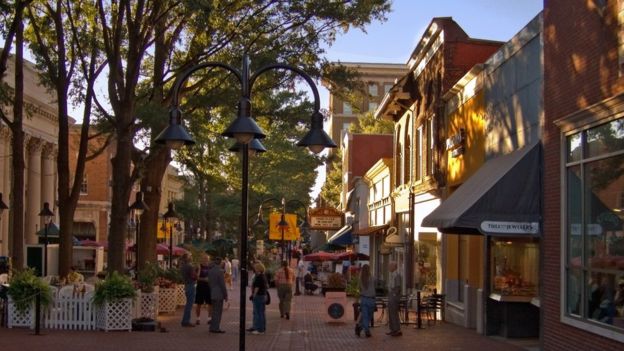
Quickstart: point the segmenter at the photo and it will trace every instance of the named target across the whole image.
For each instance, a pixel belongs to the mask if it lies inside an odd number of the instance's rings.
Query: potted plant
[[[155,288],[155,284],[159,274],[159,269],[157,265],[148,263],[137,273],[137,286],[140,291],[140,294],[138,304],[138,317],[144,319],[148,319],[155,320],[158,314],[158,292]]]
[[[159,313],[174,313],[177,306],[176,286],[175,282],[169,279],[168,273],[160,269],[159,276],[156,280],[156,284],[157,284],[159,288],[158,301],[158,309]]]
[[[96,328],[107,331],[112,330],[131,330],[132,326],[131,320],[132,318],[132,303],[136,293],[134,286],[129,278],[116,272],[112,272],[102,281],[96,284],[93,302],[96,307]]]
[[[39,293],[41,306],[45,308],[51,304],[53,299],[51,289],[49,285],[35,275],[34,270],[30,268],[18,271],[14,271],[10,283],[8,290],[9,301],[8,316],[8,327],[31,327],[34,323],[34,305],[36,297]]]
[[[185,305],[186,299],[184,288],[184,281],[181,273],[179,269],[172,267],[162,271],[161,276],[170,281],[173,282],[176,290],[175,295],[176,305],[179,306]]]
[[[323,296],[327,292],[345,292],[346,287],[346,283],[344,278],[342,274],[338,273],[333,273],[328,276],[327,283],[323,286],[322,290]]]

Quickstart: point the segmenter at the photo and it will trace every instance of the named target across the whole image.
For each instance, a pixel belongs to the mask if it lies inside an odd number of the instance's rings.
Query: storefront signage
[[[310,219],[310,228],[314,230],[337,230],[343,227],[344,223],[344,214],[340,211],[333,208],[319,208],[315,209],[310,209],[309,213]]]
[[[587,224],[587,232],[586,230],[587,235],[601,235],[603,232],[602,226],[599,224]],[[573,235],[580,235],[581,233],[581,224],[579,223],[572,223],[570,227],[572,236]]]
[[[511,234],[539,234],[539,222],[518,222],[496,221],[483,221],[480,226],[483,231],[488,233]]]

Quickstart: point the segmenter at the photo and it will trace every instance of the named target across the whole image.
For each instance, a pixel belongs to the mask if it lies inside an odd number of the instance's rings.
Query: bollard
[[[35,335],[40,335],[40,318],[41,302],[40,291],[38,291],[36,296],[35,297]]]
[[[422,328],[421,309],[422,308],[421,303],[421,292],[417,290],[417,328]]]

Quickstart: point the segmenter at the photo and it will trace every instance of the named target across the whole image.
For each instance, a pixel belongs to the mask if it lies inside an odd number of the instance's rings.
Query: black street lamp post
[[[129,209],[134,217],[135,221],[136,230],[135,245],[135,265],[137,273],[139,269],[139,249],[140,227],[140,217],[144,211],[149,210],[149,208],[143,201],[143,195],[141,191],[136,193],[135,201],[129,208]]]
[[[44,267],[43,276],[47,276],[47,270],[48,272],[47,265],[48,264],[47,259],[48,235],[48,226],[54,214],[49,207],[49,203],[45,202],[42,209],[38,215],[43,218],[44,224],[44,253],[43,257],[44,263]]]
[[[240,232],[241,252],[241,284],[240,295],[239,350],[245,350],[245,330],[247,271],[247,242],[248,220],[248,200],[249,144],[255,139],[263,139],[265,135],[262,130],[255,122],[251,114],[251,89],[258,76],[269,70],[284,69],[296,73],[308,83],[314,95],[314,111],[311,117],[311,129],[296,145],[309,147],[312,152],[319,153],[326,147],[337,147],[331,139],[323,130],[323,117],[320,111],[320,100],[317,88],[309,75],[299,68],[285,64],[270,64],[260,68],[252,74],[250,70],[248,57],[246,53],[242,60],[242,67],[240,71],[230,65],[218,62],[209,62],[193,66],[181,74],[177,79],[174,86],[169,126],[158,135],[155,140],[158,143],[167,145],[171,148],[178,148],[184,145],[191,145],[195,143],[182,126],[182,114],[179,107],[179,94],[182,86],[191,74],[199,70],[207,68],[222,68],[235,75],[241,86],[241,92],[238,107],[238,116],[222,135],[235,138],[242,146],[242,195]]]
[[[172,263],[173,251],[173,221],[177,218],[177,214],[174,209],[174,206],[172,202],[168,202],[168,209],[163,216],[163,219],[164,217],[166,223],[169,224],[170,229],[169,246],[169,268],[173,267]]]
[[[281,255],[281,260],[284,261],[285,249],[285,231],[289,225],[285,218],[287,206],[290,204],[294,204],[302,207],[305,211],[304,219],[301,225],[302,230],[305,231],[309,226],[307,219],[307,214],[308,206],[298,200],[292,200],[286,201],[283,197],[281,200],[281,216],[278,225],[281,231],[281,242],[280,244],[282,252]],[[270,201],[277,201],[277,198],[269,198],[262,201],[259,207],[257,220],[252,224],[255,226],[260,225],[264,225],[265,223],[262,216],[262,210],[264,204]],[[289,261],[291,257],[290,241],[289,246],[288,255],[287,257]]]

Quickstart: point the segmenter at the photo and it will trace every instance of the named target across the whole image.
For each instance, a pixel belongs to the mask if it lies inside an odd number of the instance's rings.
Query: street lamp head
[[[248,151],[248,152],[250,156],[254,156],[260,153],[262,153],[266,152],[266,148],[264,146],[259,140],[254,138],[249,144]],[[243,145],[238,142],[237,142],[231,146],[228,150],[234,152],[238,152],[241,150],[242,146]]]
[[[3,202],[2,197],[2,193],[0,193],[0,216],[4,210],[8,209],[8,206]]]
[[[281,228],[288,228],[289,224],[288,223],[285,219],[283,215],[282,216],[279,222],[278,223],[278,227]]]
[[[47,202],[45,202],[43,206],[43,208],[38,215],[38,216],[43,217],[44,221],[44,223],[48,224],[53,216],[54,216],[54,213],[50,210],[49,203]]]
[[[174,206],[172,202],[169,202],[168,205],[168,209],[163,215],[163,219],[164,217],[166,221],[167,220],[171,218],[177,218],[177,214],[174,209]]]
[[[262,130],[252,118],[248,116],[238,116],[230,125],[222,135],[231,138],[235,138],[238,143],[242,144],[246,144],[250,143],[254,139],[260,139],[265,138],[265,134]]]
[[[170,109],[170,115],[169,126],[164,129],[155,139],[155,142],[159,144],[163,144],[172,149],[178,149],[185,145],[193,145],[195,143],[182,125],[181,112],[177,106]]]
[[[144,211],[149,210],[149,208],[143,201],[143,195],[141,191],[140,191],[136,193],[136,197],[135,202],[131,205],[129,209],[134,211],[135,215],[137,216],[141,216]]]
[[[320,153],[325,147],[333,148],[338,147],[329,136],[323,129],[323,115],[317,111],[312,114],[311,130],[297,143],[297,146],[301,146],[308,147],[310,151],[316,154]]]

